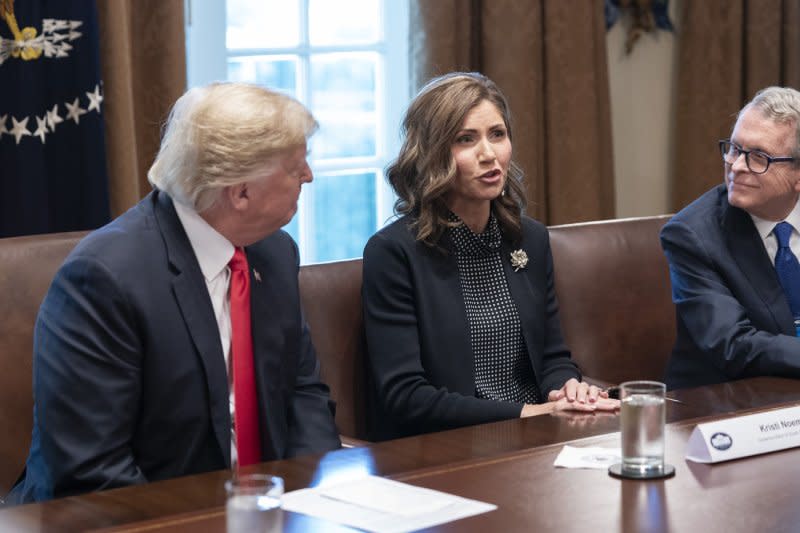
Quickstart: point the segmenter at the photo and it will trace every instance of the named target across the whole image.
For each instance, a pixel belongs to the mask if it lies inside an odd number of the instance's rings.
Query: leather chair
[[[671,215],[581,223],[549,227],[549,231],[554,259],[555,281],[563,333],[574,358],[587,377],[614,384],[635,379],[663,380],[665,369],[676,337],[676,321],[667,262],[660,246],[659,232]]]
[[[323,381],[330,386],[332,398],[337,402],[336,423],[345,445],[357,445],[368,439],[366,416],[367,378],[364,331],[361,305],[362,261],[357,259],[301,266],[299,280],[302,305],[321,367]]]
[[[32,353],[33,329],[38,309],[57,269],[85,232],[75,232],[0,239],[0,336],[3,345],[0,349],[0,427],[2,431],[0,438],[0,497],[8,492],[22,472],[30,445],[32,426],[33,401],[32,394]]]

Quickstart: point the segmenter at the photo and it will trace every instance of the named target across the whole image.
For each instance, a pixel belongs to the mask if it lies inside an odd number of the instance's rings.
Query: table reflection
[[[665,480],[648,481],[626,480],[620,482],[621,488],[621,530],[625,532],[646,533],[664,532],[669,531],[667,502],[664,484]]]
[[[320,460],[310,483],[310,487],[329,486],[366,477],[377,472],[374,458],[370,449],[366,447],[349,449],[347,455],[328,454]]]

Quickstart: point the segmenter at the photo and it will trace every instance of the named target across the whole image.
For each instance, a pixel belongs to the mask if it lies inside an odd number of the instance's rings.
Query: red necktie
[[[249,270],[246,256],[243,250],[237,247],[229,264],[231,271],[230,291],[231,339],[231,354],[233,362],[233,382],[235,409],[235,427],[238,462],[239,466],[247,466],[261,461],[261,452],[253,350],[251,330]]]

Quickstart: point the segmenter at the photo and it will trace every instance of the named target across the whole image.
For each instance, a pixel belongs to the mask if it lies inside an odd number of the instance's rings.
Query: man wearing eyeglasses
[[[790,88],[770,87],[761,91],[740,111],[730,139],[719,141],[724,169],[724,183],[707,192],[672,218],[661,231],[661,242],[669,263],[673,297],[677,310],[677,340],[667,367],[666,381],[669,388],[691,387],[762,375],[800,377],[800,266],[797,259],[800,254],[800,92]]]

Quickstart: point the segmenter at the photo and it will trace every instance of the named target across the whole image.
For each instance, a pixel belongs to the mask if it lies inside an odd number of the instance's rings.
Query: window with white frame
[[[315,181],[303,187],[297,216],[285,228],[299,244],[303,264],[360,257],[367,239],[391,218],[394,198],[382,171],[399,150],[401,117],[408,102],[407,19],[407,0],[186,0],[188,85],[192,87],[223,79],[258,83],[288,93],[310,107],[321,127],[311,140],[309,158]]]

